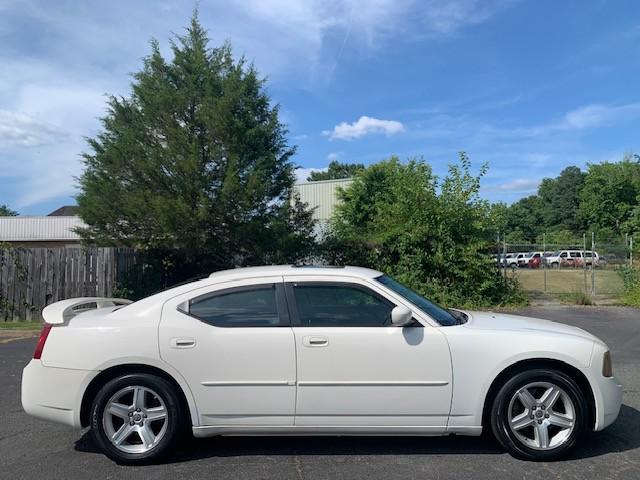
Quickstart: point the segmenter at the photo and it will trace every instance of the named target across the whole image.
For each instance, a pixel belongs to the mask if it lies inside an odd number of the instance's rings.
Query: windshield
[[[447,310],[431,302],[422,296],[388,276],[384,275],[376,278],[376,280],[398,294],[405,298],[410,302],[415,305],[443,326],[450,326],[460,324],[458,317]]]

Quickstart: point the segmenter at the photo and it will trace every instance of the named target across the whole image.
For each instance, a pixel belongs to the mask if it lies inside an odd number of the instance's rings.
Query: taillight
[[[40,359],[48,336],[53,324],[45,323],[41,331],[34,353],[33,358],[36,359]]]

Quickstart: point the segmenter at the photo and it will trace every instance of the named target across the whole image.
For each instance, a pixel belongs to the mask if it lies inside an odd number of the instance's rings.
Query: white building
[[[81,237],[75,232],[75,228],[85,226],[79,216],[69,214],[71,209],[64,207],[46,216],[0,216],[0,243],[7,243],[13,246],[36,247],[67,246],[80,246]]]
[[[306,202],[313,211],[313,217],[321,225],[326,225],[339,201],[337,195],[338,189],[348,187],[354,180],[350,178],[342,179],[318,181],[299,183],[294,186],[295,191],[299,193],[301,201]]]

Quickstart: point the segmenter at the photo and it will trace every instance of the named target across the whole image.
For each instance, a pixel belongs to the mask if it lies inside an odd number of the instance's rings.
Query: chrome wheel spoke
[[[166,409],[162,406],[156,407],[146,409],[146,416],[147,414],[146,421],[148,422],[165,419],[167,415]]]
[[[532,424],[533,420],[530,417],[529,411],[526,411],[521,414],[511,419],[511,428],[514,430],[519,430],[528,426]]]
[[[536,400],[531,394],[528,390],[527,388],[522,388],[517,394],[518,398],[522,404],[525,408],[530,409],[536,405]]]
[[[539,448],[545,449],[549,447],[549,434],[547,426],[544,422],[540,424],[536,424],[535,429],[535,439]]]
[[[561,391],[557,386],[552,386],[548,388],[540,399],[540,403],[544,404],[547,408],[551,408],[561,396]]]
[[[114,403],[109,404],[108,411],[109,413],[117,417],[125,420],[128,422],[129,417],[130,407],[119,403]]]
[[[549,412],[549,416],[548,421],[551,425],[555,425],[564,429],[573,427],[573,420],[571,417],[553,412]]]
[[[137,432],[144,446],[148,448],[152,447],[154,443],[155,439],[155,435],[150,428],[148,422],[143,425],[137,427]]]
[[[119,429],[119,430],[114,433],[111,438],[112,442],[117,446],[122,444],[133,432],[133,427],[128,423],[124,423]]]
[[[133,393],[133,407],[136,409],[143,409],[145,405],[145,391],[143,388],[139,387],[135,387]]]

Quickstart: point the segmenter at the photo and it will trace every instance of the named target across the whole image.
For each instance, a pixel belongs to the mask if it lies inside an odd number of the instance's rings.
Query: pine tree
[[[110,97],[100,134],[88,140],[91,152],[84,154],[85,170],[79,180],[78,211],[88,227],[80,232],[88,240],[99,243],[131,246],[145,250],[173,267],[174,279],[221,268],[293,260],[305,256],[313,244],[311,213],[293,197],[293,166],[290,160],[296,149],[288,145],[286,128],[278,119],[278,105],[272,105],[258,72],[242,58],[235,62],[229,42],[215,48],[209,47],[207,33],[200,23],[196,11],[184,36],[175,36],[171,43],[173,58],[169,63],[162,55],[157,41],[151,41],[151,54],[144,59],[143,68],[134,74],[130,97]]]

